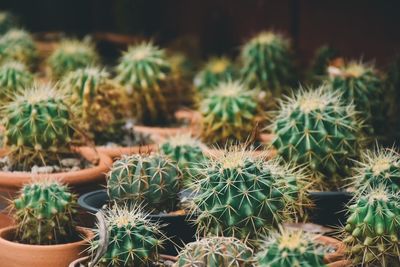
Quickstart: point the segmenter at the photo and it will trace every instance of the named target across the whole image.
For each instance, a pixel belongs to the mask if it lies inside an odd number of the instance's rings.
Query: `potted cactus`
[[[11,267],[24,266],[66,266],[73,260],[78,258],[79,254],[85,247],[86,240],[92,236],[91,232],[83,228],[76,228],[75,218],[77,211],[76,196],[70,192],[68,187],[52,179],[40,179],[24,185],[18,197],[11,202],[10,208],[13,212],[16,225],[0,229],[0,250],[8,253],[2,254],[2,265]]]
[[[31,35],[27,32],[23,30],[19,29],[11,29],[4,34],[0,38],[0,63],[9,60],[15,60],[20,62],[32,68],[35,64],[37,57],[37,50],[34,42]]]
[[[20,90],[25,89],[23,88],[30,87],[33,83],[33,76],[24,64],[17,61],[10,61],[3,63],[0,67],[0,98],[1,98],[0,102],[4,104],[11,99],[8,99]]]

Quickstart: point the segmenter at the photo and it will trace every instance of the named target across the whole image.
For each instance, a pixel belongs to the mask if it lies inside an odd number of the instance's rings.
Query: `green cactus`
[[[201,103],[200,111],[202,115],[201,135],[204,141],[211,144],[220,144],[224,145],[228,142],[229,143],[240,141],[247,141],[256,129],[257,124],[256,117],[259,108],[255,92],[247,89],[244,85],[236,81],[220,82],[214,92],[210,93]]]
[[[11,202],[11,207],[14,211],[14,215],[17,225],[16,239],[23,243],[38,245],[47,245],[67,243],[74,240],[77,236],[75,229],[74,215],[77,214],[76,196],[70,192],[67,186],[63,185],[56,181],[44,179],[40,181],[35,181],[23,187],[18,197]]]
[[[319,47],[315,52],[313,59],[311,63],[310,76],[310,80],[315,84],[321,83],[323,80],[323,78],[327,76],[328,72],[328,68],[331,63],[331,61],[338,57],[338,53],[336,50],[331,47],[327,45],[326,45]]]
[[[242,240],[247,240],[251,242],[261,236],[266,234],[269,230],[285,220],[291,219],[293,207],[299,204],[299,199],[294,199],[292,189],[282,185],[282,179],[298,175],[291,174],[275,160],[266,161],[264,155],[256,156],[253,152],[233,147],[223,153],[211,159],[198,168],[204,177],[194,182],[192,186],[194,193],[191,213],[198,215],[196,222],[200,235],[208,233],[217,235],[234,236]]]
[[[278,154],[282,156],[287,162],[291,162],[299,166],[304,165],[311,171],[318,184],[322,187],[337,188],[343,184],[342,178],[347,175],[352,162],[350,159],[357,155],[360,139],[360,124],[355,117],[354,107],[342,102],[338,93],[329,91],[323,85],[315,90],[301,90],[285,100],[281,101],[280,108],[271,126],[271,130],[276,135],[272,143],[277,150]]]
[[[53,78],[58,79],[67,74],[68,72],[94,65],[96,65],[99,61],[99,56],[96,51],[94,44],[89,41],[89,38],[82,41],[74,39],[67,39],[60,42],[59,46],[53,51],[48,60],[48,64]]]
[[[194,242],[188,243],[178,255],[178,259],[174,266],[175,267],[188,267],[192,266],[201,267],[253,267],[253,251],[238,239],[231,237],[210,237],[208,238],[204,238]]]
[[[76,128],[75,123],[72,117],[72,113],[68,105],[65,101],[66,97],[63,93],[53,86],[49,84],[47,85],[35,85],[16,95],[4,108],[3,115],[5,131],[4,144],[10,148],[9,156],[13,167],[18,169],[21,168],[25,170],[30,168],[33,164],[42,165],[48,165],[58,161],[59,157],[62,153],[70,153],[70,145]]]
[[[77,69],[67,74],[61,82],[61,87],[67,90],[71,96],[70,100],[72,104],[77,106],[78,114],[82,121],[82,128],[88,130],[92,135],[96,143],[100,145],[112,141],[121,140],[124,133],[122,129],[124,125],[127,116],[124,89],[117,83],[108,78],[109,74],[103,70],[93,67]]]
[[[221,82],[227,82],[234,79],[236,75],[236,71],[233,64],[229,58],[225,57],[216,57],[208,60],[205,65],[195,76],[194,81],[195,86],[200,93],[205,93],[209,92]]]
[[[105,254],[101,259],[99,263],[100,267],[110,266],[117,267],[129,267],[133,266],[137,267],[152,266],[151,263],[158,261],[158,253],[162,246],[166,236],[160,230],[160,226],[150,221],[147,214],[138,206],[128,208],[127,206],[123,207],[114,206],[103,211],[108,234],[108,243]],[[99,237],[101,233],[100,227],[93,230],[96,233],[89,249],[93,254],[100,248]]]
[[[14,61],[10,61],[5,63],[0,66],[0,98],[1,98],[0,102],[4,103],[9,101],[11,96],[21,90],[32,85],[33,83],[33,76],[23,63]]]
[[[0,13],[0,34],[4,34],[11,29],[16,27],[17,25],[17,20],[14,15],[9,12],[3,11],[1,12]]]
[[[170,64],[167,60],[164,50],[160,49],[151,43],[142,43],[135,46],[129,47],[127,51],[123,53],[119,64],[116,68],[117,75],[116,79],[123,85],[124,85],[131,96],[134,109],[134,114],[137,119],[146,124],[161,124],[170,121],[170,111],[173,107],[169,106],[166,97],[166,89],[170,84],[171,68]]]
[[[4,62],[10,60],[15,60],[25,64],[30,67],[34,64],[37,57],[37,50],[34,42],[31,35],[27,32],[23,30],[19,29],[11,29],[0,38],[0,62]]]
[[[277,96],[283,91],[284,87],[293,83],[293,67],[292,63],[290,42],[281,35],[270,31],[262,32],[251,39],[243,47],[241,53],[241,58],[243,66],[242,71],[242,75],[243,79],[250,87],[272,92],[273,95]]]
[[[345,237],[343,241],[347,247],[349,258],[353,261],[354,265],[371,266],[399,266],[400,262],[399,256],[400,246],[399,238],[400,228],[400,201],[398,193],[393,194],[383,186],[382,186],[365,191],[363,195],[356,197],[355,203],[349,206],[349,217],[343,230]]]
[[[385,111],[383,107],[383,83],[376,70],[371,66],[353,61],[352,61],[337,69],[335,73],[331,71],[330,80],[330,85],[332,89],[340,92],[344,101],[349,104],[352,103],[355,105],[355,109],[359,112],[359,116],[365,121],[367,126],[373,126],[366,129],[368,134],[379,134],[385,130]]]
[[[270,233],[268,237],[264,240],[260,246],[260,250],[256,257],[257,262],[255,266],[260,267],[282,267],[303,266],[318,267],[327,266],[324,262],[323,258],[328,248],[324,248],[316,243],[316,236],[297,229],[289,230],[291,229],[280,229],[280,232],[275,231]]]
[[[196,171],[198,164],[201,164],[205,159],[203,152],[205,145],[198,140],[194,138],[189,134],[181,134],[174,136],[170,137],[161,144],[160,149],[161,153],[167,156],[173,160],[177,163],[179,167],[187,181],[188,181],[197,176]]]
[[[157,212],[168,212],[176,210],[179,200],[179,193],[181,189],[182,177],[182,173],[174,162],[166,156],[159,154],[151,154],[149,155],[136,155],[124,156],[115,162],[108,174],[107,188],[110,199],[120,203],[128,201],[134,203],[144,203],[147,209]]]

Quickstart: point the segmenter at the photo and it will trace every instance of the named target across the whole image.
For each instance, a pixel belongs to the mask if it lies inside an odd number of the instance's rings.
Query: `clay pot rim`
[[[43,251],[46,250],[50,250],[54,248],[66,248],[66,249],[70,248],[75,247],[78,245],[83,245],[87,244],[89,240],[93,237],[93,233],[90,229],[82,227],[76,227],[78,233],[83,234],[84,237],[80,240],[73,242],[63,244],[45,245],[36,245],[20,243],[15,242],[4,238],[3,236],[8,233],[12,231],[14,232],[17,228],[17,226],[13,225],[15,226],[10,226],[0,229],[0,243],[3,243],[5,246],[9,246],[23,248],[27,249],[30,248],[34,248],[34,250],[39,250]]]
[[[324,262],[328,264],[329,263],[333,263],[345,259],[345,246],[342,241],[339,240],[332,237],[322,235],[317,237],[315,241],[320,244],[328,246],[332,246],[336,249],[334,252],[328,253],[324,255]]]

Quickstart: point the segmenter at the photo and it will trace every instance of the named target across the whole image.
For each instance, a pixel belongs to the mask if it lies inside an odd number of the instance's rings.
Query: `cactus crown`
[[[73,137],[75,126],[69,106],[65,103],[66,95],[61,91],[57,90],[54,86],[48,84],[46,85],[35,85],[15,95],[12,101],[7,104],[3,110],[3,114],[5,129],[5,144],[10,147],[10,158],[14,167],[25,169],[30,167],[34,164],[45,165],[58,161],[58,156],[62,153],[70,153],[70,144]]]
[[[56,78],[60,78],[67,73],[78,69],[97,64],[99,61],[99,57],[95,49],[95,46],[87,39],[81,41],[74,39],[67,39],[62,41],[52,54],[50,56],[48,60],[52,75]]]
[[[239,267],[249,267],[253,266],[253,251],[238,239],[231,237],[210,237],[208,238],[203,238],[194,242],[188,243],[183,250],[179,253],[177,261],[174,266],[179,267],[193,266],[200,267],[232,267],[230,266]]]
[[[260,247],[262,248],[256,257],[257,261],[256,266],[261,267],[280,267],[303,266],[325,266],[323,259],[325,253],[327,249],[317,245],[315,241],[317,236],[299,230],[283,229],[281,228],[279,232],[275,231],[271,232],[267,238],[264,241]]]
[[[350,158],[357,155],[359,135],[361,124],[355,117],[356,113],[353,106],[341,102],[340,93],[329,91],[323,85],[315,90],[304,90],[302,89],[291,97],[288,97],[280,102],[280,109],[277,113],[272,125],[272,131],[277,135],[273,141],[273,146],[277,149],[279,154],[288,162],[292,162],[298,165],[305,165],[320,182],[320,186],[331,186],[336,187],[342,184],[341,178],[347,174],[349,165],[351,164]]]
[[[370,188],[361,195],[355,197],[355,203],[349,206],[349,217],[343,231],[345,238],[343,242],[347,245],[349,257],[355,265],[372,266],[395,266],[399,264],[398,252],[400,248],[399,242],[400,224],[400,199],[398,193],[392,194],[385,186],[381,185],[375,188]]]
[[[48,179],[44,179],[25,185],[22,189],[20,195],[11,203],[11,207],[15,212],[15,216],[18,226],[16,236],[18,240],[24,243],[39,245],[44,245],[59,244],[71,241],[76,237],[75,228],[75,223],[73,217],[76,213],[76,196],[71,193],[67,186],[63,185],[56,181]]]
[[[138,266],[149,266],[150,263],[157,261],[159,249],[161,249],[162,245],[165,240],[165,236],[160,230],[161,226],[150,221],[147,214],[138,206],[129,207],[125,206],[116,206],[102,211],[104,215],[109,238],[106,252],[100,261],[100,266],[115,266],[119,267]],[[92,241],[89,250],[94,253],[100,248],[101,244],[99,244],[100,226],[96,229],[92,229],[95,233],[94,241]]]
[[[9,60],[15,60],[23,63],[27,65],[32,65],[37,56],[36,46],[30,34],[24,30],[20,29],[11,29],[3,35],[0,39],[0,61]]]
[[[33,81],[33,75],[29,71],[24,64],[16,61],[10,61],[5,63],[0,66],[0,91],[1,89],[0,95],[2,99],[1,101],[4,102],[4,99],[9,97],[13,94],[27,87],[32,85]]]
[[[201,112],[203,117],[202,122],[202,137],[207,143],[216,144],[223,144],[247,140],[253,132],[256,127],[256,114],[258,110],[258,105],[255,92],[251,90],[246,90],[246,87],[241,83],[237,81],[220,82],[214,92],[210,93],[201,103]]]
[[[126,201],[130,203],[139,204],[143,202],[147,208],[156,212],[167,212],[176,210],[179,199],[179,194],[181,187],[182,173],[174,162],[166,156],[159,154],[151,154],[149,155],[138,155],[124,156],[119,160],[114,163],[108,175],[107,189],[110,199],[114,200],[120,203]]]

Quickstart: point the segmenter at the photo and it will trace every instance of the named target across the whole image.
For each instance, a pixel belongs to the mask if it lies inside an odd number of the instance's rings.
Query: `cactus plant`
[[[47,165],[58,161],[60,154],[70,152],[70,146],[76,127],[70,108],[66,102],[66,96],[54,86],[49,84],[45,85],[36,85],[21,92],[14,97],[4,108],[3,115],[5,131],[4,144],[9,147],[10,152],[9,156],[13,167],[25,169],[35,164],[42,165]]]
[[[191,213],[199,215],[195,221],[198,226],[198,234],[212,234],[228,236],[234,236],[242,240],[252,240],[264,235],[272,228],[283,221],[290,219],[292,209],[298,199],[289,202],[293,195],[292,189],[282,185],[281,179],[293,176],[274,160],[265,161],[265,157],[261,155],[257,156],[241,148],[232,147],[223,154],[211,159],[198,169],[205,176],[194,182],[192,186],[194,193]]]
[[[171,71],[171,67],[165,56],[165,51],[150,43],[142,43],[135,46],[129,47],[127,51],[123,53],[119,64],[116,68],[117,75],[116,80],[125,86],[132,98],[132,102],[134,106],[134,114],[136,118],[146,124],[155,124],[170,121],[169,112],[173,107],[168,106],[165,93],[165,86],[168,86]]]
[[[280,109],[277,113],[276,117],[271,126],[273,132],[275,137],[272,143],[279,153],[286,161],[294,163],[298,165],[305,165],[310,170],[320,186],[323,187],[337,188],[343,184],[342,178],[347,175],[351,164],[351,159],[357,155],[360,139],[360,130],[361,124],[356,118],[353,105],[343,103],[340,98],[340,93],[328,91],[324,85],[314,90],[309,89],[305,90],[301,89],[290,97],[280,102]]]
[[[0,34],[4,34],[11,29],[16,27],[17,25],[17,21],[13,14],[10,14],[12,13],[6,11],[2,11],[1,13],[0,11]]]
[[[202,115],[201,135],[204,141],[211,144],[225,144],[229,142],[245,141],[249,139],[251,134],[255,131],[257,125],[256,116],[258,112],[258,104],[255,92],[246,88],[243,84],[237,81],[220,82],[214,92],[210,93],[201,103],[200,111]]]
[[[188,243],[178,255],[178,259],[174,266],[175,267],[187,267],[191,266],[202,267],[253,267],[253,250],[237,239],[232,237],[210,237],[208,238],[203,238],[194,242]]]
[[[242,71],[242,75],[243,79],[250,87],[272,92],[275,96],[280,94],[285,86],[290,85],[293,81],[293,67],[291,57],[291,49],[289,40],[288,40],[281,35],[270,31],[260,33],[248,41],[243,47],[241,53],[241,58],[243,66]]]
[[[400,201],[398,193],[393,194],[382,185],[364,192],[361,196],[357,196],[354,204],[349,206],[349,217],[343,231],[345,235],[343,242],[347,245],[349,258],[353,261],[354,265],[371,266],[398,266],[400,263],[399,253],[400,249],[399,237],[400,229]]]
[[[159,154],[151,154],[149,155],[136,155],[124,156],[114,163],[108,175],[107,189],[110,199],[119,202],[144,203],[147,209],[157,212],[167,212],[176,210],[179,198],[178,194],[181,189],[181,183],[182,173],[174,162],[166,156]]]
[[[331,47],[327,45],[323,45],[316,50],[313,59],[311,63],[310,76],[311,81],[315,83],[320,83],[323,81],[323,77],[327,76],[328,72],[328,68],[332,61],[333,60],[338,57],[338,52],[334,49]]]
[[[260,267],[281,267],[304,266],[309,266],[318,267],[327,266],[323,260],[325,252],[327,249],[320,246],[315,242],[316,236],[298,229],[280,229],[280,232],[275,231],[271,232],[268,237],[264,240],[260,246],[260,250],[256,257],[256,262],[255,266]]]
[[[77,212],[76,196],[69,191],[68,187],[54,180],[42,179],[25,185],[16,199],[11,202],[11,207],[14,212],[14,216],[17,223],[16,237],[18,241],[29,244],[42,245],[62,244],[74,240],[77,236],[75,228],[74,216]]]
[[[163,243],[166,238],[160,230],[160,225],[149,221],[148,216],[139,206],[134,206],[129,208],[126,206],[119,207],[115,206],[102,211],[105,218],[106,230],[108,233],[108,243],[104,256],[100,259],[99,266],[102,267],[108,266],[121,267],[128,267],[133,266],[137,267],[148,266],[153,262],[157,262],[159,250],[162,248]],[[101,245],[99,239],[101,227],[94,229],[95,235],[89,250],[94,253],[99,249]]]
[[[216,57],[208,60],[205,65],[196,75],[194,79],[194,84],[197,89],[200,93],[204,93],[208,92],[216,86],[221,82],[227,82],[235,78],[236,71],[232,63],[229,58],[225,57]]]
[[[0,63],[9,60],[15,60],[23,63],[28,66],[32,66],[34,64],[37,57],[37,52],[35,44],[30,34],[24,30],[18,29],[11,29],[0,38]]]
[[[99,61],[99,57],[95,49],[94,43],[93,45],[88,38],[82,41],[74,39],[67,39],[60,42],[59,46],[53,51],[48,60],[48,64],[52,75],[55,79],[60,79],[64,75],[71,71],[97,64]]]
[[[32,85],[33,83],[33,75],[29,71],[24,64],[14,61],[10,61],[5,63],[0,66],[0,94],[1,102],[7,102],[9,99],[9,97],[21,90]]]
[[[77,110],[79,116],[82,120],[83,124],[82,128],[88,130],[94,137],[96,144],[103,144],[109,141],[121,140],[123,137],[123,128],[127,114],[126,110],[126,106],[123,88],[117,83],[108,78],[109,74],[103,70],[93,67],[89,67],[76,70],[69,73],[65,76],[61,83],[61,87],[66,89],[71,96],[71,100],[72,104],[78,106]]]

